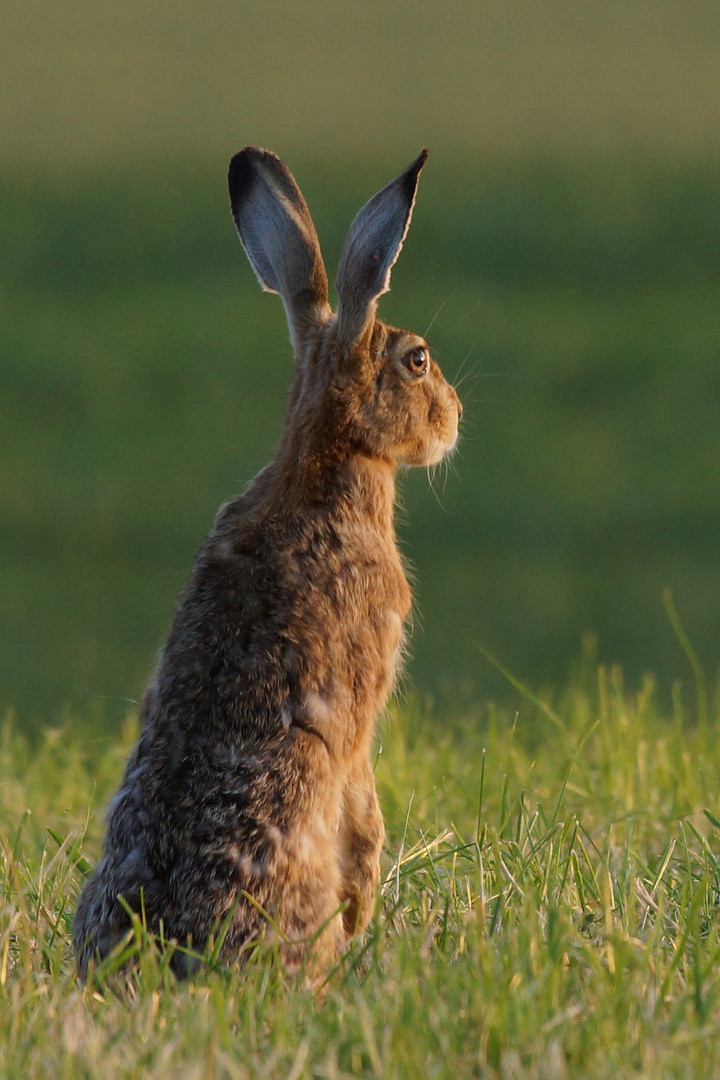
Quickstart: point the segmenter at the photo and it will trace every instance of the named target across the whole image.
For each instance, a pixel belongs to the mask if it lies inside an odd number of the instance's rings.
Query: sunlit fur
[[[457,396],[432,360],[426,374],[416,378],[403,366],[401,358],[424,341],[416,335],[391,328],[374,318],[375,298],[361,294],[347,317],[362,330],[352,343],[329,308],[319,248],[310,223],[303,241],[310,251],[285,262],[277,251],[297,361],[282,439],[274,458],[240,496],[223,507],[199,552],[142,707],[141,733],[109,811],[104,853],[80,897],[73,933],[81,975],[122,940],[131,925],[123,903],[142,913],[149,929],[199,952],[224,923],[223,959],[237,960],[250,942],[271,939],[290,971],[309,960],[307,971],[323,971],[351,936],[364,928],[374,908],[384,830],[370,762],[374,724],[393,686],[412,598],[394,538],[395,475],[398,465],[432,465],[455,445],[461,410]],[[261,212],[266,199],[277,216],[275,175],[290,190],[291,176],[274,155],[248,147],[242,181],[247,188],[265,164],[272,181],[255,196]],[[249,227],[239,208],[239,228],[254,228],[254,251],[269,243],[254,203]],[[403,221],[395,226],[402,243],[420,166],[416,165]],[[180,972],[192,967],[178,950],[174,964]],[[312,288],[307,288],[305,265],[312,265]]]

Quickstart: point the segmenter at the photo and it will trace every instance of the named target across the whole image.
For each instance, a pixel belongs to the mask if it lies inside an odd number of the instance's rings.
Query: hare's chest
[[[411,608],[411,593],[406,579],[398,560],[398,564],[385,567],[373,595],[368,597],[368,614],[370,623],[375,626],[384,647],[391,653],[398,649],[405,635],[405,627]]]
[[[364,620],[365,633],[374,640],[378,686],[382,687],[382,694],[389,693],[402,657],[403,648],[406,638],[406,627],[411,605],[411,593],[399,563],[383,573],[382,583],[375,591],[374,597],[369,601]]]
[[[387,667],[388,693],[392,687],[392,683],[402,663],[403,649],[406,639],[405,619],[396,610],[390,609],[385,613],[384,626],[383,654],[386,660]]]

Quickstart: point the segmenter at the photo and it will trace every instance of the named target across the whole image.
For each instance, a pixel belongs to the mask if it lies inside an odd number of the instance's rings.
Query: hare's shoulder
[[[213,528],[198,553],[190,584],[191,591],[218,599],[222,597],[240,611],[249,607],[254,618],[260,616],[259,606],[278,612],[282,607],[295,608],[318,603],[318,594],[339,603],[352,601],[364,608],[392,606],[404,620],[410,609],[411,595],[394,536],[371,526],[351,512],[342,515],[324,507],[307,513],[273,505],[270,511],[249,492],[220,508]],[[251,602],[253,596],[266,602],[260,605]]]

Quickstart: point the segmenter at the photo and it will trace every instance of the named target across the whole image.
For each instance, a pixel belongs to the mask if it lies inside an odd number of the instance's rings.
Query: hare
[[[281,295],[297,363],[279,449],[242,495],[222,507],[196,558],[141,711],[141,732],[109,810],[104,852],[79,899],[73,933],[80,977],[121,942],[132,924],[127,911],[141,912],[148,928],[178,945],[173,961],[180,974],[193,968],[182,956],[200,954],[221,930],[221,958],[238,961],[252,943],[270,939],[286,969],[325,970],[373,915],[384,831],[370,759],[375,721],[393,686],[412,598],[394,536],[395,475],[399,465],[428,466],[455,446],[462,409],[456,392],[444,379],[422,336],[385,325],[375,313],[407,231],[426,151],[368,202],[355,218],[343,247],[337,279],[338,311],[333,314],[317,235],[303,196],[287,167],[272,152],[249,145],[232,158],[228,174],[232,212],[241,242],[263,289]]]

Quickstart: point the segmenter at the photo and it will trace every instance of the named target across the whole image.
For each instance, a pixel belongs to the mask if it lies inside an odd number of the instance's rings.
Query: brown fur
[[[197,557],[142,709],[140,735],[109,813],[104,853],[80,896],[73,935],[81,974],[113,948],[130,926],[119,896],[135,911],[143,910],[149,929],[201,951],[227,915],[230,923],[221,954],[230,961],[269,930],[261,907],[281,931],[277,946],[289,968],[303,962],[308,941],[316,937],[314,964],[330,963],[350,936],[364,928],[373,911],[384,831],[369,758],[375,721],[392,688],[411,598],[393,533],[396,466],[436,462],[456,441],[461,405],[432,359],[423,374],[412,374],[403,358],[426,345],[417,335],[390,328],[374,316],[407,228],[425,154],[363,208],[351,228],[341,261],[338,317],[328,307],[326,275],[310,214],[288,169],[270,152],[247,147],[231,162],[230,189],[237,229],[263,287],[283,296],[298,366],[289,399],[284,436],[273,460],[240,496],[222,508]]]

